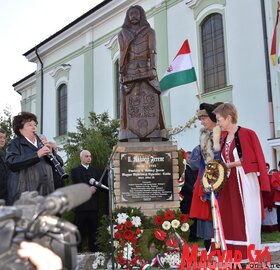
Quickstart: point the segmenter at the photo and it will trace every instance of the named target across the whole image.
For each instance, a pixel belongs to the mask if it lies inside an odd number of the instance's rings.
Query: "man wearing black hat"
[[[223,103],[219,102],[214,104],[202,103],[199,108],[197,115],[203,127],[200,131],[200,147],[195,147],[196,151],[193,151],[189,160],[189,163],[192,168],[199,168],[199,176],[195,184],[190,213],[190,218],[197,218],[197,237],[204,239],[204,245],[207,251],[209,250],[211,244],[212,230],[213,231],[211,210],[210,199],[209,195],[204,192],[200,184],[200,180],[202,177],[206,164],[210,161],[214,159],[220,159],[220,128],[216,124],[216,117],[212,110]],[[200,148],[200,152],[196,150]]]

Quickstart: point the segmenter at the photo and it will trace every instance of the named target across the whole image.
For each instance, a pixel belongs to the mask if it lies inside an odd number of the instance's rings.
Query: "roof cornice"
[[[140,1],[114,0],[105,0],[69,24],[64,27],[60,30],[34,47],[23,54],[30,62],[37,62],[37,56],[35,52],[37,48],[38,54],[42,57],[54,48],[66,42],[77,35],[77,33],[81,33],[87,29],[94,26],[107,19],[111,16],[118,12],[122,9],[126,7],[134,4]]]

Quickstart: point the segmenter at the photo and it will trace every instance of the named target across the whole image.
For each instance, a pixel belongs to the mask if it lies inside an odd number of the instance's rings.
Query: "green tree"
[[[97,114],[91,111],[89,117],[90,122],[87,127],[84,122],[80,117],[77,121],[77,132],[69,132],[67,142],[63,148],[67,155],[66,171],[70,172],[71,168],[80,165],[80,160],[79,155],[81,150],[86,149],[90,151],[92,156],[92,165],[101,171],[103,171],[114,145],[116,145],[118,140],[119,120],[113,119],[110,118],[107,112],[101,114]]]
[[[6,107],[2,113],[0,113],[0,127],[6,131],[6,144],[14,137],[14,133],[12,127],[12,118],[11,109],[10,107]],[[6,145],[4,148],[6,149]]]

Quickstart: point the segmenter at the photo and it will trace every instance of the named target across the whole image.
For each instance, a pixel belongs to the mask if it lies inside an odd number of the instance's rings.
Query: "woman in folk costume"
[[[218,105],[223,104],[219,102],[214,104],[202,103],[197,113],[197,115],[203,127],[200,131],[200,147],[196,147],[193,151],[190,158],[189,163],[192,167],[198,167],[199,171],[197,179],[195,184],[192,201],[190,213],[190,218],[197,218],[197,236],[204,239],[204,245],[207,251],[209,250],[211,244],[212,230],[213,230],[210,200],[210,195],[204,192],[203,188],[201,184],[201,180],[205,169],[206,164],[213,159],[220,160],[220,128],[216,124],[216,117],[213,111]]]
[[[230,103],[224,103],[216,108],[214,112],[216,115],[217,123],[225,133],[222,139],[221,152],[222,158],[226,165],[227,171],[227,181],[220,191],[218,200],[225,238],[228,250],[239,250],[242,254],[243,263],[247,261],[247,247],[251,244],[255,244],[255,250],[260,249],[261,239],[261,225],[263,213],[263,206],[262,202],[261,191],[270,191],[270,184],[266,167],[264,155],[258,138],[255,132],[249,129],[237,125],[237,111],[234,105]]]

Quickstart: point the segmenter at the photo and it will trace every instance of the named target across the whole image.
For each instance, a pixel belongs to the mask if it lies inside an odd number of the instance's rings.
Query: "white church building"
[[[198,143],[200,123],[191,124],[200,103],[198,92],[200,90],[203,102],[214,103],[218,101],[230,101],[236,105],[239,115],[239,125],[253,129],[258,134],[267,161],[275,168],[280,159],[280,77],[276,66],[272,65],[269,55],[277,10],[277,0],[256,0],[105,0],[63,28],[24,53],[26,60],[37,64],[37,70],[14,83],[14,90],[21,94],[21,110],[35,113],[38,117],[40,130],[49,138],[53,138],[59,145],[64,143],[68,131],[75,131],[78,118],[83,118],[87,124],[89,112],[93,111],[99,114],[107,111],[112,118],[119,118],[119,96],[118,67],[119,51],[117,36],[123,23],[127,9],[132,5],[139,5],[144,8],[150,25],[156,31],[157,53],[157,73],[160,80],[185,40],[189,41],[193,63],[198,79],[197,83],[192,83],[173,88],[169,96],[161,97],[164,110],[166,127],[178,133],[171,138],[178,145],[178,149],[192,150]]]

